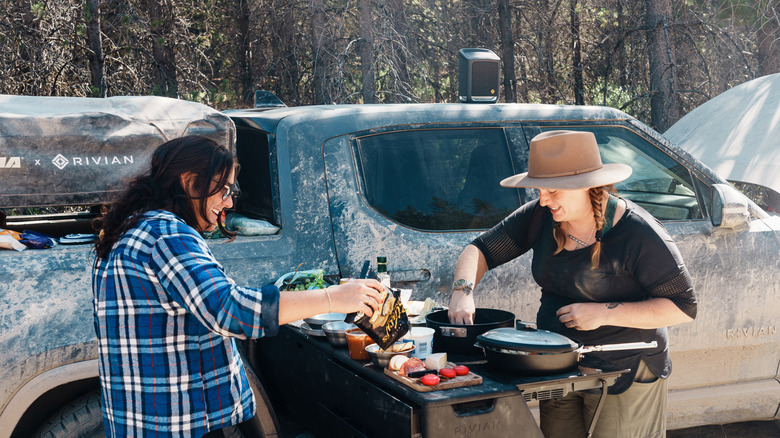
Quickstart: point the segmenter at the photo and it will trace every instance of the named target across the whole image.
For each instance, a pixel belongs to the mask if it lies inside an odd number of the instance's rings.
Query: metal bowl
[[[347,315],[343,313],[325,313],[306,318],[304,320],[312,329],[316,330],[320,330],[324,324],[335,321],[343,321]]]
[[[325,336],[325,333],[321,330],[316,330],[311,328],[308,324],[304,322],[304,323],[301,324],[300,329],[302,332],[310,336],[314,336],[323,337]]]
[[[383,368],[388,367],[391,358],[398,355],[402,355],[408,357],[413,353],[415,349],[414,347],[408,350],[400,352],[389,352],[381,351],[378,344],[371,344],[365,348],[369,355],[374,365],[378,367]]]
[[[328,341],[335,346],[347,346],[346,331],[358,327],[354,324],[347,323],[343,321],[334,321],[323,324],[322,329]]]

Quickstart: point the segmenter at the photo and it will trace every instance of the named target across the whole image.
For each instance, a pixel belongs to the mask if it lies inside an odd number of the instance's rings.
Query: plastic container
[[[401,338],[404,340],[408,340],[413,342],[415,346],[415,349],[411,356],[423,360],[433,352],[433,338],[435,331],[433,328],[412,326],[407,334]]]
[[[370,356],[366,350],[367,346],[375,343],[368,335],[359,328],[346,330],[347,345],[352,359],[359,360],[369,360]]]

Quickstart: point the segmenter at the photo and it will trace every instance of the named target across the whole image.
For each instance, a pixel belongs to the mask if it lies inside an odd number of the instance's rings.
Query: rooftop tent
[[[198,103],[161,97],[143,96],[100,98],[14,96],[0,95],[0,208],[39,206],[94,205],[109,202],[113,193],[121,189],[124,179],[132,177],[145,170],[152,152],[161,144],[176,137],[195,134],[207,136],[234,150],[235,126],[227,116],[207,106]]]
[[[683,117],[664,133],[665,137],[690,153],[728,180],[760,185],[780,193],[780,74],[773,74],[749,81],[726,91],[701,105]]]

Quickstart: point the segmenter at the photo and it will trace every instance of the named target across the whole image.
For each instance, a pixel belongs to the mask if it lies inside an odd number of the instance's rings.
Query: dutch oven
[[[518,321],[517,328],[499,328],[488,331],[478,336],[476,346],[483,349],[489,365],[503,371],[518,374],[533,376],[538,376],[562,373],[574,369],[579,362],[583,354],[598,351],[615,351],[651,348],[657,347],[657,342],[644,342],[622,343],[584,347],[581,342],[569,338],[560,334],[544,330],[538,330],[535,324]]]
[[[475,346],[478,336],[490,330],[503,327],[513,327],[515,318],[513,313],[499,309],[475,308],[474,324],[458,324],[450,323],[447,309],[430,313],[426,317],[426,325],[434,329],[433,346],[433,351],[460,354],[482,354],[481,349]]]

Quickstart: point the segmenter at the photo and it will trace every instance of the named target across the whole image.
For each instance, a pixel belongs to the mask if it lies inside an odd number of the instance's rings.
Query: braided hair
[[[602,231],[605,221],[603,213],[603,203],[608,195],[608,187],[602,186],[588,189],[596,227],[595,235],[596,239],[594,243],[591,247],[591,261],[592,265],[591,269],[593,270],[598,269],[601,252],[601,243]]]
[[[589,189],[589,195],[595,223],[596,233],[595,231],[596,240],[591,247],[591,270],[598,269],[601,252],[601,246],[602,230],[605,223],[605,219],[603,213],[603,204],[607,198],[607,196],[613,189],[612,184],[607,186],[593,187]],[[566,243],[566,236],[561,227],[561,222],[554,222],[553,235],[558,248],[554,251],[553,256],[559,253],[563,250]]]

